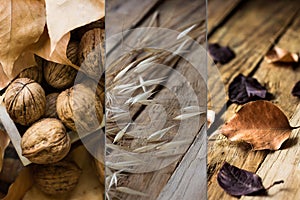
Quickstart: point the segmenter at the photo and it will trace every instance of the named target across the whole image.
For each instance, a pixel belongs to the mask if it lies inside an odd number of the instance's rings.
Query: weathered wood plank
[[[267,50],[271,47],[273,42],[284,33],[292,20],[299,7],[295,1],[289,2],[291,7],[288,6],[285,1],[278,1],[272,5],[263,5],[257,1],[251,1],[243,4],[240,11],[235,15],[222,27],[213,36],[213,40],[233,47],[238,56],[232,62],[219,68],[221,72],[223,80],[226,86],[239,72],[247,75],[253,72],[262,59]],[[218,186],[216,179],[216,175],[220,166],[225,160],[241,168],[255,172],[269,151],[252,152],[249,148],[230,143],[223,137],[220,136],[214,141],[209,142],[208,153],[208,174],[209,178],[208,187],[208,194],[209,199],[233,199]],[[232,105],[226,112],[229,117],[234,112],[236,105]],[[259,79],[262,83],[266,83],[266,74],[263,79]],[[257,68],[260,69],[265,65],[264,62]],[[269,80],[271,81],[273,77],[268,73]],[[282,99],[281,104],[288,103]],[[278,70],[275,74],[279,75]],[[283,5],[285,5],[285,9],[283,10]],[[244,29],[240,28],[245,26],[247,24]],[[282,75],[285,72],[281,71]],[[291,92],[286,90],[285,92]],[[283,89],[287,86],[285,85]]]
[[[179,80],[177,75],[173,73],[167,83],[165,83],[166,88],[162,89],[155,97],[154,100],[160,105],[147,106],[143,112],[139,115],[135,121],[137,124],[141,123],[146,125],[139,134],[140,137],[148,133],[154,128],[159,127],[168,127],[174,123],[173,118],[180,114],[180,109],[184,108],[191,104],[195,104],[204,107],[206,106],[205,84],[203,80],[199,79],[199,75],[192,68],[181,63],[180,62],[175,70],[189,81],[195,93],[194,95],[191,91],[187,89],[187,85]],[[176,156],[173,164],[163,169],[164,172],[169,172],[162,177],[161,170],[145,174],[131,174],[126,181],[126,186],[147,193],[151,192],[152,196],[144,199],[155,199],[172,174],[176,167],[176,164],[181,156]],[[192,118],[180,124],[180,130],[171,130],[168,137],[171,137],[181,135],[181,140],[190,140],[187,144],[192,143],[193,139],[200,129],[205,120],[205,116],[203,116],[199,119]],[[169,160],[165,157],[161,162],[151,163],[151,168],[156,165],[159,169],[161,165],[165,166],[165,162]],[[182,144],[177,147],[177,152],[184,152],[186,145]],[[195,166],[200,172],[206,165],[205,161],[201,165]],[[194,184],[199,186],[201,184],[206,186],[206,181],[204,177],[202,183],[198,181]],[[131,199],[133,196],[122,196],[122,199]],[[198,104],[193,99],[195,94],[197,94]],[[181,97],[181,105],[178,104],[178,97]],[[202,144],[206,141],[203,137]],[[185,130],[189,130],[188,134]],[[153,124],[152,119],[153,119],[155,124]],[[176,93],[177,97],[174,96]],[[153,182],[158,180],[158,182]]]
[[[260,198],[261,199],[286,199],[297,199],[300,194],[299,188],[300,186],[299,166],[300,154],[300,144],[299,140],[300,134],[299,130],[294,130],[288,142],[286,142],[281,150],[268,154],[261,164],[257,172],[263,178],[264,185],[268,186],[277,180],[284,180],[284,184],[273,188],[269,191],[270,197]],[[289,118],[292,117],[290,121],[292,126],[299,126],[300,122],[300,113],[299,98],[292,96],[291,93],[293,87],[296,82],[300,80],[300,67],[294,68],[290,65],[278,66],[271,65],[264,62],[262,64],[254,75],[258,80],[265,83],[275,98],[274,98],[273,102],[279,105]],[[300,38],[297,33],[300,31],[300,13],[295,17],[295,21],[279,41],[277,45],[281,47],[289,50],[292,52],[296,52],[299,50]],[[252,198],[248,197],[242,199],[259,199],[257,198]],[[289,77],[287,79],[283,77]]]
[[[206,158],[206,146],[204,141],[206,140],[206,127],[204,126],[199,133],[191,147],[182,160],[180,166],[175,170],[167,184],[162,191],[160,195],[157,199],[159,200],[180,199],[193,199],[204,200],[208,199],[206,194],[207,192],[206,177],[206,170],[201,169],[200,166],[203,166],[204,161]]]
[[[157,127],[161,127],[171,125],[172,119],[180,113],[180,107],[175,95],[184,97],[182,106],[190,105],[193,99],[191,97],[192,93],[185,89],[187,84],[182,83],[178,85],[180,80],[176,74],[172,73],[172,66],[189,81],[196,94],[202,108],[205,108],[206,102],[205,82],[199,78],[199,73],[192,69],[193,67],[187,66],[185,60],[170,63],[169,69],[165,70],[147,71],[141,75],[146,80],[167,76],[167,81],[163,84],[169,88],[158,88],[154,96],[154,101],[161,106],[152,105],[146,106],[142,110],[138,109],[131,109],[131,116],[138,112],[142,112],[136,118],[135,123],[149,125],[139,132],[141,137],[151,130],[151,123],[155,121]],[[152,25],[171,29],[181,31],[196,23],[199,25],[189,34],[198,41],[204,41],[205,37],[205,11],[205,1],[195,1],[189,0],[186,6],[182,6],[182,1],[172,0],[174,1],[165,1],[154,9],[159,14],[158,21]],[[157,198],[159,194],[167,183],[182,157],[177,155],[167,166],[164,163],[166,159],[161,159],[161,162],[154,163],[149,161],[148,168],[152,168],[155,164],[160,170],[147,173],[138,173],[126,174],[126,177],[121,178],[118,182],[118,186],[126,187],[149,194],[151,196],[145,197],[117,193],[121,199],[131,199],[135,198],[148,200]],[[183,126],[181,131],[193,128],[195,132],[184,135],[180,134],[190,140],[188,145],[192,143],[195,137],[199,132],[201,127],[205,121],[205,116],[201,115],[187,123]],[[149,13],[149,18],[140,23],[139,27],[148,26],[154,14]],[[122,80],[122,84],[128,83],[138,79],[138,77],[126,75],[126,79]],[[203,162],[202,165],[198,165],[192,170],[199,171],[203,170],[201,175],[205,174],[204,168],[207,162]],[[178,127],[176,127],[167,134],[167,138],[171,138],[176,134]],[[186,177],[185,171],[187,168],[183,166],[176,172]],[[111,85],[113,76],[118,73],[113,74],[108,74],[106,82]],[[114,71],[118,72],[126,66],[115,66]],[[206,187],[206,179],[203,177],[200,188]],[[194,183],[194,187],[199,186],[199,180],[196,181],[193,179],[190,184]],[[131,38],[130,35],[124,39],[124,43],[131,39],[136,41],[136,38]],[[174,191],[166,189],[164,195],[170,195]],[[180,145],[176,149],[189,148],[184,145]],[[129,147],[136,147],[137,143],[132,142]],[[165,119],[166,112],[169,116],[166,122]],[[201,137],[202,143],[207,141]],[[199,147],[200,143],[197,143],[194,147]],[[165,107],[165,112],[161,109]],[[196,149],[190,152],[196,152]],[[181,188],[183,192],[185,189]]]
[[[209,0],[208,3],[207,7],[208,11],[207,10],[208,16],[208,24],[207,22],[208,32],[209,32],[213,31],[236,7],[241,1],[242,0],[229,0],[225,1],[221,0]]]
[[[255,1],[244,1],[240,8],[239,12],[232,16],[228,22],[221,27],[209,38],[209,42],[212,43],[216,42],[222,45],[229,45],[236,53],[236,58],[226,65],[218,66],[221,73],[224,84],[228,84],[237,74],[241,73],[248,74],[254,69],[268,49],[272,46],[273,42],[285,31],[286,27],[291,21],[297,11],[298,2],[291,0],[285,1],[281,0],[276,2],[253,0]]]
[[[269,154],[268,155],[257,172],[261,177],[265,186],[267,187],[276,181],[280,180],[284,180],[284,183],[275,187],[270,189],[268,193],[270,195],[263,197],[246,197],[240,198],[244,200],[249,200],[251,199],[256,200],[260,199],[267,200],[265,199],[283,200],[281,199],[292,200],[299,199],[300,193],[299,186],[300,188],[300,145],[299,141],[300,133],[299,128],[298,130],[294,130],[290,138],[289,142],[286,142],[283,149]],[[294,125],[300,125],[300,107],[299,105],[293,118],[292,116],[291,123]]]
[[[130,28],[132,28],[136,26],[145,16],[159,1],[159,0],[142,1],[138,0],[123,1],[117,0],[110,0],[110,1],[106,3],[106,18],[105,20],[107,25],[106,28],[106,37],[110,37],[115,34],[119,33]],[[131,14],[134,13],[136,14]]]

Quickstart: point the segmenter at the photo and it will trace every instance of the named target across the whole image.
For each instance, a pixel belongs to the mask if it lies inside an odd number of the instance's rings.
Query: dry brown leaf
[[[54,50],[57,44],[65,34],[78,27],[88,24],[101,18],[104,16],[105,8],[104,0],[84,0],[86,1],[78,0],[61,0],[57,1],[49,0],[45,0],[46,4],[46,10],[47,18],[46,16],[47,26],[49,31],[49,35],[51,39],[51,52]]]
[[[3,130],[2,131],[0,126],[0,172],[2,169],[4,156],[5,150],[9,144],[10,143],[10,139],[7,133]]]
[[[250,102],[244,105],[228,122],[223,125],[221,129],[221,133],[227,137],[231,141],[244,141],[252,145],[254,150],[264,150],[262,149],[278,150],[281,146],[289,137],[293,128],[291,127],[287,118],[283,112],[275,105],[267,101],[260,100],[258,101]]]
[[[299,60],[299,55],[296,53],[292,53],[288,51],[277,46],[275,46],[272,50],[268,51],[265,57],[265,60],[269,63],[297,63]]]
[[[15,62],[12,68],[11,67],[11,72],[12,78],[10,78],[4,73],[0,63],[0,78],[1,76],[0,85],[0,90],[1,90],[7,86],[12,80],[14,78],[22,71],[27,68],[29,68],[35,65],[36,65],[35,59],[33,54],[30,52],[26,51],[22,53]]]
[[[3,89],[8,85],[11,80],[12,79],[8,78],[6,74],[4,73],[1,63],[0,64],[0,78],[1,76],[0,81],[0,91]]]
[[[0,27],[2,27],[0,30],[0,61],[3,67],[3,71],[9,79],[14,78],[12,67],[14,63],[26,48],[32,44],[38,41],[39,37],[43,33],[45,22],[45,6],[44,1],[28,0],[21,1],[3,0],[0,7]]]
[[[16,180],[10,187],[8,193],[2,200],[17,200],[22,199],[27,191],[31,188],[33,184],[33,180],[30,168],[29,167],[25,167],[20,173]]]
[[[50,39],[46,27],[43,33],[38,42],[30,47],[30,51],[35,54],[49,61],[50,61],[66,65],[69,65],[77,69],[80,69],[68,59],[66,53],[68,44],[70,40],[70,33],[65,34],[60,40],[57,44],[53,52],[51,54]]]

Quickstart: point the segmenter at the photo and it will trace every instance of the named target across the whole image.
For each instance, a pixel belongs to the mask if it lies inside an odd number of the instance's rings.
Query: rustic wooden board
[[[207,10],[208,16],[208,22],[207,24],[208,32],[210,32],[214,31],[217,27],[221,25],[221,24],[233,11],[239,4],[242,1],[240,0],[229,0],[225,1],[221,0],[208,0]]]
[[[276,4],[268,5],[265,1],[262,5],[257,1],[252,1],[241,4],[239,10],[221,27],[212,36],[211,41],[217,41],[222,44],[232,46],[238,56],[230,63],[223,66],[219,66],[225,86],[239,73],[246,75],[254,74],[259,81],[266,84],[270,91],[275,93],[275,97],[274,102],[283,107],[288,116],[292,115],[296,105],[296,99],[290,95],[290,90],[294,82],[300,77],[290,67],[273,69],[263,61],[263,56],[266,52],[289,28],[295,18],[295,14],[300,6],[295,2],[277,1]],[[225,160],[239,167],[255,172],[261,164],[268,152],[268,151],[253,152],[248,148],[227,142],[227,140],[220,136],[209,143],[208,152],[208,194],[209,199],[233,199],[223,191],[218,185],[216,179],[216,175],[221,164]],[[231,105],[226,112],[227,118],[232,115],[237,107],[236,105]],[[289,82],[283,83],[282,78],[283,73],[286,77],[290,77]],[[295,31],[291,31],[286,38],[291,38],[290,34]],[[296,41],[290,39],[291,43]]]
[[[202,200],[206,199],[207,195],[206,174],[206,170],[203,170],[201,166],[205,163],[206,155],[206,145],[203,145],[203,143],[206,139],[206,128],[204,125],[191,147],[182,160],[180,166],[175,170],[167,184],[162,191],[157,199],[161,200],[174,199],[196,199]]]
[[[265,159],[261,162],[260,166],[257,171],[257,172],[262,178],[266,186],[277,180],[284,180],[284,184],[273,188],[269,191],[270,197],[260,198],[259,199],[298,199],[300,193],[299,186],[300,188],[299,163],[300,158],[299,137],[299,130],[294,130],[290,140],[286,142],[281,150],[267,155]],[[300,116],[299,98],[292,96],[291,93],[293,87],[296,82],[300,80],[300,67],[294,68],[290,65],[278,66],[271,65],[264,62],[262,64],[254,75],[258,80],[266,83],[271,93],[275,95],[274,103],[278,104],[291,120],[290,121],[292,126],[299,126]],[[289,49],[290,51],[295,52],[299,51],[300,39],[299,35],[297,34],[300,30],[300,13],[295,18],[294,22],[284,35],[280,39],[277,45],[283,48]],[[258,199],[258,198],[251,197],[243,198],[244,199]],[[284,78],[288,76],[288,79]]]
[[[105,21],[107,25],[106,33],[106,37],[110,37],[115,34],[119,33],[130,28],[132,28],[136,26],[159,1],[159,0],[144,1],[136,0],[124,1],[114,0],[110,0],[110,1],[106,3],[106,17]],[[134,5],[138,5],[139,6],[134,6]],[[136,13],[136,14],[132,14],[132,13]]]
[[[201,192],[205,191],[206,186],[205,171],[203,171],[206,165],[205,159],[202,158],[205,151],[205,145],[203,146],[205,139],[204,129],[200,130],[205,121],[205,116],[202,115],[199,121],[190,120],[191,122],[185,125],[186,129],[190,126],[194,127],[195,131],[192,136],[195,137],[201,133],[201,137],[196,140],[191,140],[190,144],[194,142],[189,151],[184,158],[182,164],[177,163],[181,160],[181,156],[177,156],[173,163],[162,169],[154,172],[135,174],[130,174],[126,177],[119,180],[119,185],[150,194],[150,197],[138,197],[140,199],[156,199],[167,183],[167,185],[160,199],[165,199],[173,193],[173,188],[178,182],[178,178],[176,178],[176,174],[181,177],[188,177],[196,171],[200,171],[197,177],[202,177],[202,183],[195,179],[185,180],[195,187],[202,188]],[[173,3],[180,5],[181,1],[173,0],[171,1],[165,1],[155,6],[155,10],[151,9],[147,18],[142,17],[138,23],[138,27],[149,26],[153,16],[158,12],[158,19],[151,26],[156,26],[173,29],[181,31],[196,23],[199,24],[189,35],[202,43],[205,39],[205,1],[201,4],[197,1],[189,1],[187,6],[181,6],[176,9],[176,13],[172,12],[175,8],[172,8]],[[201,99],[201,105],[204,109],[206,105],[206,95],[205,82],[199,78],[195,72],[182,61],[177,62],[178,59],[168,65],[174,67],[186,78],[190,81],[192,88],[196,91],[196,94],[202,94],[197,98]],[[180,95],[186,97],[184,105],[190,104],[190,93],[181,89],[185,85],[178,85],[178,78],[171,73],[172,67],[168,70],[163,70],[159,72],[147,73],[143,74],[143,78],[146,80],[156,77],[168,76],[167,82],[169,83],[169,87],[174,89]],[[148,106],[131,109],[132,115],[139,113],[136,117],[136,122],[142,122],[146,124],[151,122],[148,112],[150,112],[151,117],[155,116],[155,120],[159,124],[164,124],[164,115],[160,114],[160,108],[153,106]],[[156,93],[154,97],[155,101],[161,102],[171,116],[174,117],[180,113],[175,108],[179,108],[178,103],[174,98],[174,95],[167,89],[156,88],[161,90]],[[178,194],[187,192],[185,197],[190,197],[196,194],[190,192],[189,188],[180,186],[177,190]],[[132,195],[120,194],[121,199],[132,199],[137,197]],[[114,71],[118,72],[126,66],[115,66]],[[113,77],[108,74],[106,82],[110,84]],[[125,38],[123,42],[133,39],[130,35]],[[201,159],[194,161],[195,156],[201,156]],[[191,163],[196,168],[187,168]],[[170,180],[170,177],[177,168],[176,172]],[[132,81],[128,78],[124,83]],[[173,130],[170,135],[177,133]],[[197,190],[196,193],[199,194],[199,190]],[[159,166],[159,163],[154,164]],[[130,63],[130,58],[128,62]]]

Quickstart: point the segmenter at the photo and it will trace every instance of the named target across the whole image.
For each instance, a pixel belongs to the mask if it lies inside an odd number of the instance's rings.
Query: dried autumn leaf
[[[60,0],[62,1],[45,0],[46,4],[46,15],[47,27],[49,31],[49,35],[51,40],[51,52],[53,52],[57,44],[63,36],[72,30],[79,27],[90,23],[104,17],[105,7],[104,0],[84,0],[86,1],[78,0]]]
[[[255,78],[249,77],[245,77],[244,75],[240,74],[238,76],[234,78],[234,80],[230,83],[229,88],[229,99],[234,103],[243,104],[248,102],[251,101],[259,99],[266,99],[267,95],[267,91],[266,88],[261,85]]]
[[[298,81],[295,85],[292,90],[292,95],[295,96],[300,97],[300,81]]]
[[[6,87],[7,87],[9,83],[11,80],[4,72],[2,66],[0,62],[0,78],[1,76],[0,81],[0,91]]]
[[[4,156],[5,150],[9,144],[10,143],[10,139],[7,134],[1,127],[1,121],[0,124],[0,172],[2,169]]]
[[[31,188],[33,184],[33,180],[30,168],[28,167],[24,168],[23,168],[16,180],[10,187],[8,193],[2,200],[10,200],[23,199],[24,196],[27,191]]]
[[[256,174],[239,168],[235,166],[228,164],[230,163],[225,162],[221,168],[217,176],[217,180],[220,186],[229,194],[236,197],[239,197],[243,195],[256,195],[267,194],[267,190],[271,188],[273,186],[277,184],[283,183],[283,181],[279,181],[275,182],[270,186],[267,188],[264,187],[262,183],[262,179]]]
[[[220,130],[223,135],[227,137],[231,141],[242,141],[246,142],[250,144],[254,150],[264,150],[262,149],[278,150],[281,146],[289,137],[293,128],[291,127],[287,118],[283,112],[275,105],[268,101],[258,100],[259,101],[250,102],[246,104],[226,123],[222,126]]]
[[[0,30],[0,61],[3,68],[3,71],[9,79],[14,78],[12,66],[26,48],[32,44],[38,41],[39,37],[43,33],[45,22],[45,6],[44,1],[29,0],[25,1],[21,1],[3,0],[0,7],[0,27],[2,27]]]
[[[0,70],[0,78],[1,76],[0,85],[0,90],[4,89],[13,79],[13,78],[17,77],[20,73],[21,72],[25,69],[32,67],[36,65],[36,62],[34,56],[31,52],[26,51],[22,53],[14,63],[12,69],[11,67],[11,72],[12,78],[10,78],[2,71],[2,67]],[[0,66],[1,68],[1,63]]]
[[[55,47],[54,51],[51,54],[51,48],[50,39],[46,27],[38,42],[30,47],[30,51],[35,54],[49,61],[51,61],[57,63],[71,66],[77,69],[80,69],[68,59],[66,54],[69,41],[70,41],[70,33],[65,34],[58,42]]]
[[[221,64],[225,64],[231,61],[235,56],[234,52],[227,46],[227,47],[220,46],[219,44],[215,43],[208,45],[208,50],[214,61],[215,62],[217,63],[218,62]]]
[[[269,63],[297,63],[299,60],[299,55],[296,53],[292,53],[288,51],[277,46],[275,46],[272,50],[268,51],[266,55],[265,56],[265,60]]]

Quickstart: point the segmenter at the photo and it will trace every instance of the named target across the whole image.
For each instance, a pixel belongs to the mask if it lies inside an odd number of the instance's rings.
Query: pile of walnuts
[[[76,186],[81,172],[76,164],[65,159],[71,148],[71,141],[67,131],[73,131],[79,133],[86,133],[95,131],[100,125],[103,119],[104,91],[103,87],[104,83],[100,81],[101,76],[104,71],[104,29],[96,27],[88,29],[78,40],[74,39],[69,42],[67,50],[67,56],[72,63],[80,67],[79,71],[72,67],[52,62],[36,57],[37,65],[27,69],[20,73],[16,79],[9,85],[5,92],[4,99],[4,103],[7,111],[11,118],[18,126],[25,129],[21,142],[22,154],[34,164],[34,177],[37,184],[44,193],[51,194],[59,194],[69,192]]]

